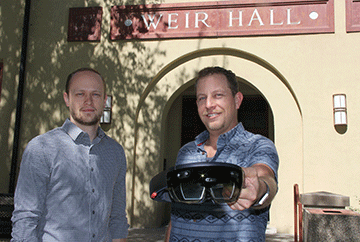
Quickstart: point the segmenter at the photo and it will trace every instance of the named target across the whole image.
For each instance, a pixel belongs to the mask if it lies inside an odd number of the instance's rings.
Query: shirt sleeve
[[[262,163],[268,165],[274,172],[276,181],[277,181],[279,161],[278,153],[274,144],[272,141],[264,137],[260,137],[257,141],[253,143],[252,147],[250,150],[249,155],[249,159],[250,163],[249,166],[251,166],[258,163]]]
[[[127,238],[129,225],[128,224],[125,208],[126,208],[126,185],[125,181],[126,173],[126,159],[123,148],[120,145],[121,151],[121,155],[119,156],[120,168],[119,174],[114,187],[113,194],[112,209],[110,219],[110,231],[112,235],[112,239]]]
[[[20,171],[15,192],[14,203],[14,211],[12,217],[13,226],[12,233],[12,242],[19,241],[39,241],[40,234],[39,233],[41,225],[41,218],[44,214],[45,202],[45,196],[48,182],[50,175],[50,169],[46,162],[45,154],[43,152],[43,148],[40,143],[33,140],[34,141],[30,141],[24,152],[20,167]]]

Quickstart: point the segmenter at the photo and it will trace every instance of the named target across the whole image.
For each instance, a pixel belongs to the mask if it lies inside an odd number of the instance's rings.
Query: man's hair
[[[89,71],[95,73],[100,76],[100,77],[103,82],[104,89],[104,93],[106,93],[106,86],[104,78],[103,78],[99,72],[94,69],[85,67],[86,68],[80,68],[74,71],[68,75],[65,88],[65,92],[68,94],[69,94],[69,90],[71,82],[72,79],[75,74],[82,72]]]
[[[198,83],[199,79],[215,74],[223,74],[226,78],[228,82],[229,88],[230,88],[233,95],[234,97],[239,90],[238,83],[235,75],[232,71],[228,70],[225,69],[221,67],[216,66],[214,67],[207,67],[203,69],[200,71],[199,72],[196,78],[195,85],[195,90],[196,90]]]

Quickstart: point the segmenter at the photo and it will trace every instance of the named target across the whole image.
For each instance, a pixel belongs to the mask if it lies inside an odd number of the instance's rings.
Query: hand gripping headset
[[[179,165],[164,171],[153,177],[150,183],[150,192],[152,200],[170,202],[180,202],[190,204],[199,204],[209,199],[210,199],[217,203],[230,203],[234,202],[238,199],[242,186],[244,178],[243,171],[239,166],[232,164],[216,162],[201,162],[197,163],[194,163]]]

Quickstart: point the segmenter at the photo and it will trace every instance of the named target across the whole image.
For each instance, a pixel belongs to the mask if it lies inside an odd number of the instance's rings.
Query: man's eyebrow
[[[80,87],[82,88],[74,88],[75,91],[88,91],[93,92],[98,91],[96,92],[101,92],[101,90],[97,89],[91,89]]]
[[[226,92],[226,89],[220,88],[214,90],[210,93],[222,92]],[[204,93],[200,93],[196,94],[196,96],[203,95],[207,95]]]
[[[221,88],[215,90],[211,93],[221,91],[227,91],[225,89]]]

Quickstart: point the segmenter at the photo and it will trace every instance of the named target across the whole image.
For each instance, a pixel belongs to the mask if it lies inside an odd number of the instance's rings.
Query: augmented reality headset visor
[[[170,196],[173,201],[191,204],[196,204],[203,203],[206,199],[211,199],[217,203],[231,203],[236,201],[239,197],[244,178],[242,168],[236,165],[226,163],[204,162],[199,163],[195,163],[180,165],[171,170],[167,174],[167,186]]]

